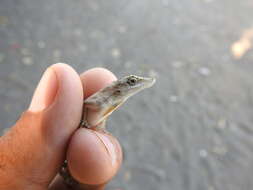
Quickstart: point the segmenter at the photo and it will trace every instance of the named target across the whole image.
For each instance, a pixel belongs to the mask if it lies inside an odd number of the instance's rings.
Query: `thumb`
[[[64,159],[66,146],[71,135],[77,127],[81,117],[83,94],[82,86],[79,75],[69,66],[65,64],[55,64],[47,69],[37,87],[28,110],[22,114],[21,118],[17,122],[10,130],[10,131],[0,138],[0,189],[29,189],[46,189],[48,185],[54,177],[59,169]]]

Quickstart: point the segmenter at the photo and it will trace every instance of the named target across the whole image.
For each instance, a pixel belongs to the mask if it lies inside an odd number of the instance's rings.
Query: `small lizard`
[[[142,90],[151,87],[155,82],[155,78],[146,78],[133,75],[130,75],[113,82],[109,85],[95,93],[89,97],[84,101],[83,115],[83,119],[81,120],[80,127],[90,128],[96,130],[105,130],[105,122],[109,115],[121,105],[130,97]],[[78,183],[71,177],[71,176],[67,168],[67,161],[65,161],[60,172],[63,178],[67,185],[72,186]]]
[[[104,129],[106,120],[109,115],[121,105],[130,97],[142,90],[151,87],[155,82],[155,78],[147,78],[131,75],[111,83],[111,84],[94,94],[87,98],[84,102],[84,119],[81,123],[81,127],[100,129]]]

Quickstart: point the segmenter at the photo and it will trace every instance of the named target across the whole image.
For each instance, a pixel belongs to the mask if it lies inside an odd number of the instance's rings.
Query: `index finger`
[[[83,85],[84,93],[84,99],[85,99],[94,93],[101,89],[105,87],[112,82],[118,79],[116,77],[113,73],[106,69],[102,68],[93,68],[82,73],[80,76]]]

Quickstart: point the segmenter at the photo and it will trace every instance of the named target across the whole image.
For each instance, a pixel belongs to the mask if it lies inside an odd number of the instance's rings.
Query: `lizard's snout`
[[[148,88],[152,86],[153,86],[156,81],[157,80],[153,77],[149,77],[144,79],[146,84],[145,87]]]

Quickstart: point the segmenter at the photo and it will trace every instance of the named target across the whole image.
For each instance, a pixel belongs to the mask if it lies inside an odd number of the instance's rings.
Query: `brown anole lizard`
[[[109,85],[87,98],[84,102],[83,109],[83,118],[81,122],[79,127],[90,128],[96,130],[105,130],[105,122],[109,115],[121,105],[130,97],[144,89],[152,86],[155,82],[155,78],[145,77],[141,77],[133,75],[130,75],[113,82]],[[60,173],[67,185],[72,186],[78,184],[71,176],[67,168],[67,161],[65,161],[61,170]]]

